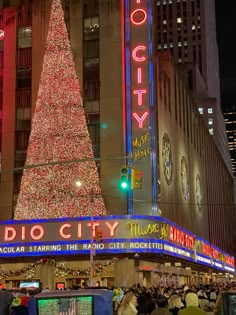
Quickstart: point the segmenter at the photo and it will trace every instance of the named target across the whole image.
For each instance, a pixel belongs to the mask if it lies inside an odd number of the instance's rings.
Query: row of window
[[[84,0],[83,14],[84,20],[84,47],[83,51],[84,57],[84,63],[83,80],[84,84],[83,89],[83,94],[84,106],[85,110],[88,129],[93,146],[94,153],[95,157],[100,157],[100,117],[99,111],[100,89],[100,83],[99,60],[100,53],[99,40],[99,1],[95,0]]]
[[[186,133],[187,137],[194,146],[194,147],[201,156],[203,136],[200,132],[200,127],[203,121],[200,121],[200,117],[196,111],[192,100],[189,94],[189,90],[185,86],[184,82],[176,73],[174,76],[174,91],[173,99],[175,100],[174,105],[174,115],[176,122],[178,122],[180,127]],[[172,99],[171,97],[171,93],[170,82],[166,79],[166,88],[163,81],[159,84],[160,88],[160,98],[163,94],[163,101],[169,111],[171,113],[173,107],[171,103]],[[166,89],[168,94],[162,92]],[[162,77],[165,77],[165,74],[162,74]],[[165,99],[167,96],[167,102]]]

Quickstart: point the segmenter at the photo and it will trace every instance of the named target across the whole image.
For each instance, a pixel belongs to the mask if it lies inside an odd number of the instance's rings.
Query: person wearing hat
[[[10,306],[14,298],[13,294],[7,290],[5,289],[1,289],[0,292],[0,314],[3,315],[8,315],[9,313]]]
[[[199,306],[198,295],[192,292],[188,292],[185,299],[186,304],[186,308],[179,311],[178,315],[206,315],[207,313],[203,310],[199,308]]]

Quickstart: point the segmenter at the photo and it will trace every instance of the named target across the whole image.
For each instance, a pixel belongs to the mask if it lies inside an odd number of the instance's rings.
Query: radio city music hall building
[[[32,117],[36,100],[44,53],[51,1],[34,1],[18,7],[5,7],[1,13],[1,146],[1,225],[0,256],[2,261],[1,282],[10,287],[27,277],[39,280],[46,286],[54,288],[56,283],[63,283],[69,287],[89,278],[89,258],[91,251],[91,232],[95,238],[96,226],[102,230],[102,242],[94,242],[95,258],[94,279],[104,285],[127,285],[139,282],[145,285],[171,284],[218,280],[234,274],[234,227],[235,218],[233,200],[233,180],[195,105],[199,100],[188,85],[188,72],[176,65],[168,52],[156,53],[156,7],[151,0],[103,1],[63,1],[63,7],[77,74],[80,82],[88,126],[96,157],[122,157],[129,156],[133,166],[142,170],[142,188],[124,193],[119,190],[120,169],[127,159],[101,160],[99,166],[102,192],[114,187],[111,194],[103,194],[108,216],[90,218],[86,217],[66,219],[19,221],[12,220],[20,185],[21,172],[3,172],[24,165]],[[197,71],[192,77],[193,87],[202,79]]]

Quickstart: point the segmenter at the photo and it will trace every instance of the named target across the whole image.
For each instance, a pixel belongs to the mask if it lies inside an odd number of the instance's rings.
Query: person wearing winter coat
[[[179,310],[183,307],[184,307],[184,305],[181,300],[181,298],[178,294],[175,294],[171,295],[168,301],[168,304],[169,312],[174,315],[178,315]]]
[[[197,294],[193,293],[194,292],[189,292],[186,296],[185,300],[186,304],[186,308],[179,311],[178,314],[179,315],[206,315],[207,313],[198,306],[199,304],[198,298]]]
[[[148,306],[146,299],[147,298],[143,295],[139,295],[137,298],[137,304],[136,308],[138,312],[137,315],[149,315]]]
[[[0,291],[0,314],[3,315],[8,315],[9,313],[10,306],[14,298],[13,294],[10,291],[3,289],[1,290]]]
[[[138,312],[136,308],[137,300],[136,295],[131,291],[125,294],[122,300],[118,310],[118,315],[136,315]]]
[[[171,315],[171,314],[168,309],[168,302],[167,298],[163,295],[158,295],[156,301],[156,309],[150,314],[153,315]]]

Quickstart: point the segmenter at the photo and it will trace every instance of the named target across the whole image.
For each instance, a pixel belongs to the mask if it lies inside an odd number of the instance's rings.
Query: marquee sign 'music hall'
[[[0,257],[60,255],[72,254],[89,255],[91,246],[96,249],[96,254],[117,254],[140,253],[146,254],[151,253],[160,253],[205,265],[211,267],[224,271],[230,272],[234,273],[234,258],[200,238],[183,229],[170,221],[163,218],[150,216],[109,216],[105,217],[94,217],[92,221],[90,217],[67,219],[62,219],[23,221],[7,221],[0,224]],[[102,232],[102,242],[97,243],[95,239],[97,228]],[[91,243],[91,233],[93,237],[93,241]]]

